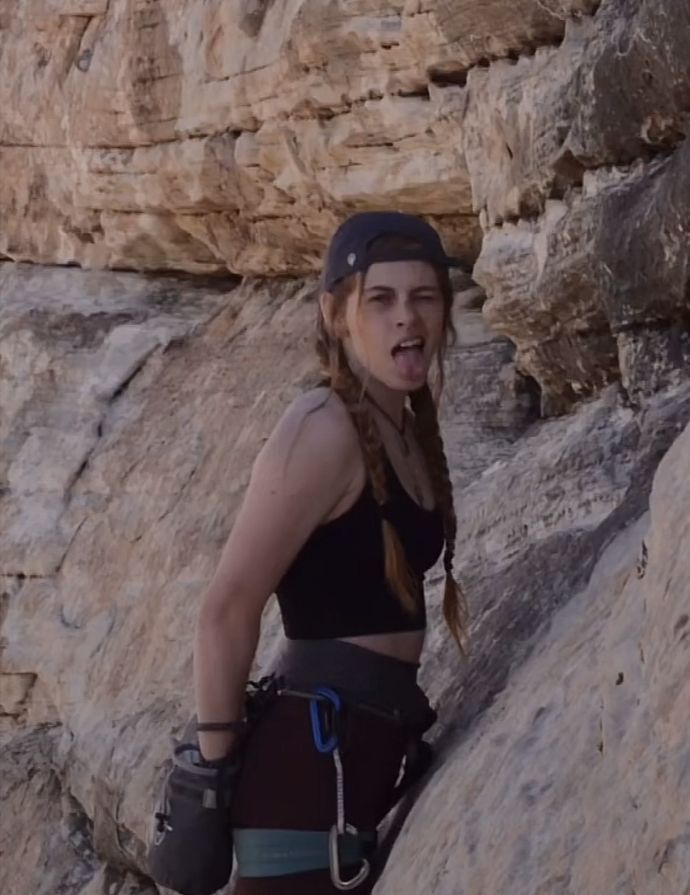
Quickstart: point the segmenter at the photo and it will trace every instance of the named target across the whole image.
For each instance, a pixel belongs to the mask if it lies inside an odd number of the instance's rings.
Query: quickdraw
[[[369,861],[363,857],[361,866],[356,875],[348,879],[344,879],[341,872],[339,850],[340,839],[346,835],[358,836],[359,832],[355,826],[346,822],[345,817],[344,790],[344,777],[340,745],[339,729],[341,720],[342,700],[338,693],[330,688],[320,687],[311,695],[310,710],[313,737],[315,746],[321,754],[332,754],[336,773],[336,804],[337,808],[336,821],[329,834],[329,859],[331,880],[338,890],[348,891],[356,888],[368,877],[371,869]]]

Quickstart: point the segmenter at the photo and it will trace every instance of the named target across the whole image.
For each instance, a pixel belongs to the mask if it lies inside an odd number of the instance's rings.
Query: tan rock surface
[[[555,895],[644,892],[648,895],[685,895],[689,892],[687,803],[690,750],[687,735],[690,688],[687,678],[688,635],[687,592],[690,528],[687,507],[690,496],[690,432],[688,428],[662,462],[652,492],[651,513],[618,535],[598,561],[587,587],[555,617],[529,658],[472,731],[456,734],[445,742],[444,760],[413,809],[378,892],[385,893],[431,892],[442,895],[506,892]],[[639,562],[642,538],[649,550],[645,569]]]
[[[690,208],[687,203],[690,174],[690,145],[686,142],[672,155],[654,165],[627,172],[603,172],[585,176],[582,192],[563,200],[548,200],[544,214],[532,222],[518,222],[488,231],[474,273],[491,298],[484,307],[489,323],[517,343],[520,368],[540,382],[546,412],[562,412],[579,398],[594,394],[606,383],[619,378],[632,401],[686,377],[690,362],[690,343],[687,330],[687,282],[690,260],[684,235],[690,228]]]
[[[570,189],[582,187],[583,171],[611,166],[623,167],[638,161],[650,161],[656,154],[671,151],[685,141],[684,124],[690,80],[690,62],[684,50],[690,38],[690,10],[672,0],[654,4],[640,3],[626,8],[615,2],[603,2],[596,16],[569,21],[561,45],[538,49],[533,57],[523,56],[516,60],[498,60],[488,68],[472,67],[467,76],[468,105],[464,123],[466,157],[477,210],[482,212],[489,226],[542,213],[547,199],[560,198]]]
[[[0,361],[4,374],[0,526],[2,530],[2,629],[0,722],[11,745],[24,729],[59,723],[48,765],[87,821],[95,858],[79,862],[80,883],[69,895],[106,895],[99,878],[126,885],[121,866],[140,872],[159,766],[169,749],[169,735],[177,731],[190,711],[191,633],[199,599],[207,584],[249,471],[250,462],[276,415],[314,362],[305,347],[312,335],[307,290],[293,284],[253,285],[180,283],[120,274],[3,266],[3,317],[0,329]],[[54,808],[42,833],[32,822],[7,832],[16,849],[47,848],[61,810]],[[33,895],[36,867],[0,865],[0,889],[13,885],[16,895]],[[44,893],[58,893],[63,864],[45,870]],[[18,784],[11,803],[16,809],[34,794]]]
[[[480,248],[462,147],[462,116],[438,86],[462,82],[470,65],[561,39],[568,16],[593,12],[596,0],[563,0],[448,4],[439,2],[394,2],[380,15],[365,4],[350,2],[326,8],[316,1],[155,3],[142,0],[31,0],[12,12],[8,0],[0,8],[6,28],[0,31],[0,162],[7,175],[0,184],[0,207],[8,211],[0,251],[15,259],[147,269],[230,270],[253,274],[313,270],[333,222],[350,208],[398,206],[439,217],[453,248],[471,260]]]
[[[80,805],[64,791],[55,772],[53,755],[59,734],[59,728],[39,727],[2,745],[0,792],[3,808],[3,821],[0,825],[0,852],[3,858],[0,867],[0,878],[4,895],[125,895],[157,895],[158,890],[142,877],[103,864],[94,850],[91,821],[83,812]],[[26,836],[29,829],[34,831],[32,835]]]
[[[690,357],[687,329],[688,233],[690,226],[690,150],[684,124],[690,89],[690,66],[684,48],[690,39],[690,15],[687,6],[670,0],[659,4],[603,2],[596,16],[568,24],[562,45],[538,50],[534,57],[497,61],[487,69],[471,69],[467,84],[468,102],[463,124],[465,152],[476,207],[486,231],[475,275],[490,297],[486,309],[490,323],[518,344],[520,368],[540,382],[545,412],[559,412],[620,376],[633,401],[685,375]]]
[[[396,2],[380,14],[354,1],[327,7],[305,0],[166,3],[137,0],[30,0],[13,13],[5,0],[0,31],[0,163],[6,175],[0,180],[0,253],[12,258],[100,267],[301,274],[316,269],[332,226],[352,209],[395,207],[425,214],[440,226],[450,248],[471,263],[482,250],[476,275],[489,296],[489,321],[519,345],[519,369],[540,383],[544,413],[558,413],[620,376],[633,399],[676,381],[690,354],[684,329],[688,217],[688,160],[684,124],[690,78],[686,49],[690,36],[688,9],[672,0],[623,6],[614,0],[567,0],[476,3]],[[645,259],[634,249],[641,239],[654,249]],[[658,358],[648,376],[650,353]]]

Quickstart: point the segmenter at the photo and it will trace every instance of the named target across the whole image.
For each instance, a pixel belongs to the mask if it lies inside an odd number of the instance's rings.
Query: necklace
[[[406,423],[407,415],[403,409],[402,427],[398,425],[393,417],[367,392],[366,397],[389,422],[399,435],[403,452],[407,457],[409,454],[409,446],[406,437]]]
[[[393,417],[382,407],[378,403],[371,395],[365,392],[365,396],[371,403],[388,421],[398,434],[402,448],[403,453],[408,462],[406,464],[410,475],[412,490],[414,494],[416,503],[424,509],[424,500],[422,490],[420,486],[413,461],[414,457],[410,455],[410,448],[406,436],[406,428],[407,414],[403,407],[403,417],[402,426],[398,425]]]

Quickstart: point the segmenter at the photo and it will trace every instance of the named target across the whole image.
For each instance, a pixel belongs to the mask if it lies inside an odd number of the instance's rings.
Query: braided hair
[[[444,617],[463,654],[467,655],[469,651],[468,629],[469,623],[469,611],[465,597],[453,574],[453,564],[457,531],[457,518],[455,513],[452,486],[438,419],[436,405],[428,384],[409,395],[414,416],[414,430],[427,462],[435,501],[442,515],[445,543],[443,562],[445,571],[445,583],[443,603]]]
[[[381,512],[386,579],[405,609],[413,613],[419,599],[418,586],[407,562],[402,544],[395,528],[387,518],[386,508],[389,498],[384,461],[385,453],[378,429],[364,397],[366,388],[351,369],[341,340],[330,331],[320,310],[317,317],[316,350],[324,380],[342,400],[352,419],[359,438],[366,470],[375,500]],[[469,652],[468,624],[469,614],[465,598],[453,575],[453,564],[457,526],[450,475],[438,421],[435,398],[429,385],[425,384],[422,388],[410,394],[410,403],[414,419],[414,431],[427,463],[435,502],[442,514],[445,544],[443,563],[446,576],[443,603],[444,618],[462,653],[466,656]],[[453,341],[456,336],[450,313],[453,297],[447,270],[438,267],[437,274],[444,301],[444,331],[448,340]],[[359,304],[365,275],[356,273],[339,282],[331,291],[336,301],[336,313],[341,310],[349,295],[356,289]],[[439,351],[437,358],[439,394],[443,383],[444,344]],[[375,245],[385,249],[395,237],[385,237]]]

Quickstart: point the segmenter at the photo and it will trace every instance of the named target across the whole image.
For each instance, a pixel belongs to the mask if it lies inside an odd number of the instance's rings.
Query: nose
[[[418,315],[415,303],[410,298],[401,298],[396,305],[396,326],[400,328],[407,327],[416,320]]]

